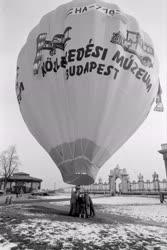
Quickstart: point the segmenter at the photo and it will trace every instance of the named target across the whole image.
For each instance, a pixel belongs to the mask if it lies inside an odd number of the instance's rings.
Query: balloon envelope
[[[60,170],[63,178],[66,183],[86,185],[93,183],[100,168],[126,141],[144,121],[150,110],[158,89],[158,65],[151,39],[140,27],[137,21],[132,17],[122,12],[118,6],[101,1],[89,0],[82,1],[78,0],[63,5],[43,17],[40,22],[30,33],[27,40],[18,57],[17,68],[16,93],[22,115],[24,120],[32,134],[49,154]]]

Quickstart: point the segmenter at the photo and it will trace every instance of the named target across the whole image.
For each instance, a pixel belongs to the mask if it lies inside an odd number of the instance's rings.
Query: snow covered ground
[[[101,205],[100,210],[107,213],[112,213],[122,215],[126,215],[131,216],[135,218],[149,221],[152,220],[156,222],[160,222],[165,225],[167,225],[167,205],[160,204],[160,203],[159,199],[155,198],[139,197],[132,196],[134,197],[122,197],[116,196],[118,197],[111,197],[105,198],[93,199],[94,204],[99,204]]]
[[[21,249],[37,249],[38,248],[33,248],[34,244],[39,244],[38,249],[42,250],[42,249],[71,250],[102,250],[134,250],[167,250],[167,204],[160,204],[159,199],[142,197],[125,197],[121,196],[113,197],[104,197],[94,198],[92,195],[95,206],[97,215],[94,219],[82,219],[54,214],[49,219],[43,214],[34,215],[33,217],[28,216],[28,211],[23,209],[18,212],[23,213],[26,218],[19,223],[15,223],[13,218],[10,225],[9,223],[5,225],[9,230],[10,228],[12,234],[20,237],[24,239],[22,244]],[[4,242],[3,237],[0,240],[0,249],[5,250],[12,249],[20,249],[13,247],[20,243]],[[60,207],[65,207],[69,209],[69,201],[60,201],[58,202],[51,202],[51,206]],[[103,217],[107,218],[108,220],[100,222]],[[1,226],[1,218],[0,220],[0,228]]]
[[[4,237],[0,236],[0,250],[8,250],[14,248],[12,247],[17,247],[17,244],[13,243],[11,243],[8,241],[6,241]]]
[[[69,193],[65,193],[61,194],[63,193],[59,193],[55,195],[43,196],[37,196],[38,198],[43,199],[49,200],[54,199],[52,200],[59,199],[57,200],[61,199],[65,199],[69,198],[70,199],[71,194]]]
[[[101,197],[97,199],[93,199],[95,204],[101,204],[118,205],[140,205],[146,204],[150,205],[155,204],[160,204],[159,199],[155,198],[139,196],[109,196],[107,197]]]
[[[141,219],[143,220],[159,222],[167,225],[167,204],[160,204],[160,202],[158,198],[154,198],[137,196],[125,196],[105,197],[93,198],[93,195],[92,197],[93,203],[98,206],[98,210],[105,213],[108,213],[120,215],[130,216],[137,219]],[[60,202],[51,202],[51,204],[64,205],[68,205],[70,201],[64,201]]]
[[[45,220],[38,220],[29,220],[29,225],[23,223],[13,229],[15,233],[18,232],[27,237],[27,238],[33,236],[37,242],[42,242],[49,243],[50,246],[56,246],[59,244],[62,248],[59,249],[67,249],[71,250],[74,244],[74,242],[79,244],[80,243],[85,246],[85,250],[90,249],[128,249],[154,249],[155,246],[157,250],[158,249],[167,249],[167,239],[163,239],[166,237],[167,229],[159,228],[155,226],[147,226],[127,224],[125,225],[115,225],[115,226],[107,224],[93,224],[84,222],[82,223],[73,222],[75,223],[65,222],[52,222]],[[116,248],[109,248],[114,246]],[[80,250],[79,248],[76,249]]]

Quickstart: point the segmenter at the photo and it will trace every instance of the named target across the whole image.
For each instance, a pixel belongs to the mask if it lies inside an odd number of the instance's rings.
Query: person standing
[[[95,212],[93,202],[90,196],[89,196],[90,210],[90,216],[95,216]]]
[[[86,217],[87,219],[90,215],[90,197],[88,193],[89,192],[85,192],[84,194],[85,204],[85,209]],[[88,213],[89,210],[89,215]]]
[[[70,205],[70,210],[69,215],[72,216],[76,216],[77,204],[77,191],[76,190],[72,190],[71,194]]]
[[[81,209],[81,199],[82,199],[80,191],[80,185],[78,185],[75,187],[76,191],[76,213],[75,214],[77,215],[74,215],[78,217]]]
[[[93,202],[88,192],[86,192],[85,195],[86,210],[86,214],[89,216],[95,216],[95,211],[94,207]],[[90,213],[88,214],[87,210],[88,212],[88,208]]]
[[[162,203],[163,205],[164,201],[164,195],[161,191],[160,194],[160,203]]]

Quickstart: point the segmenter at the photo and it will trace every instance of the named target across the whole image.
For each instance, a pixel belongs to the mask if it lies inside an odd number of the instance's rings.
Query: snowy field
[[[19,205],[11,210],[12,208],[6,208],[9,214],[8,220],[10,216],[10,223],[7,221],[2,208],[0,208],[0,213],[2,212],[3,217],[0,217],[0,227],[2,226],[7,229],[0,239],[0,249],[4,250],[13,249],[36,249],[40,250],[44,249],[69,250],[123,250],[129,250],[133,249],[142,250],[167,250],[167,204],[159,204],[159,199],[154,198],[136,197],[123,197],[120,196],[116,197],[93,198],[96,211],[96,218],[83,219],[67,216],[69,209],[69,201],[53,202],[42,204],[39,205],[52,209],[46,211],[38,206],[36,208],[26,207]],[[9,235],[13,235],[12,239],[5,236]],[[57,211],[65,211],[62,213]],[[17,212],[18,214],[18,221],[17,218]],[[51,213],[48,215],[48,211]]]
[[[161,205],[159,199],[155,198],[139,197],[127,197],[115,196],[117,197],[92,198],[94,204],[98,206],[98,211],[105,212],[103,213],[108,213],[120,215],[130,216],[134,218],[139,219],[150,221],[159,222],[167,226],[167,204]],[[70,201],[63,201],[58,203],[54,202],[50,204],[64,205],[68,205]]]
[[[136,197],[112,197],[107,199],[105,198],[94,199],[94,204],[101,204],[101,208],[100,209],[104,212],[117,214],[131,216],[135,218],[150,221],[159,222],[167,226],[167,205],[161,205],[159,199],[154,198]]]
[[[61,199],[65,199],[69,198],[70,199],[71,194],[69,193],[65,193],[61,194],[63,193],[59,193],[55,195],[44,196],[40,196],[37,198],[49,200],[54,199],[52,200],[59,199],[57,200]]]

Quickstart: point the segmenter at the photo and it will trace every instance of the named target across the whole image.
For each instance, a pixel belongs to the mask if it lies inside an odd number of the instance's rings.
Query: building
[[[112,195],[119,194],[156,194],[160,192],[164,192],[167,193],[167,179],[159,180],[159,176],[155,171],[152,176],[152,180],[147,180],[145,181],[142,174],[138,174],[138,180],[136,181],[130,181],[130,179],[125,168],[121,169],[120,169],[118,165],[112,170],[111,170],[109,175],[108,182],[102,182],[101,178],[95,183],[91,185],[87,186],[83,186],[83,189],[86,190],[91,193],[103,193]]]
[[[41,187],[41,185],[42,179],[37,178],[33,177],[32,177],[28,174],[23,172],[19,172],[14,174],[9,178],[8,179],[6,189],[7,192],[16,193],[30,193],[30,192],[39,190]],[[0,190],[4,190],[4,177],[0,178]]]

